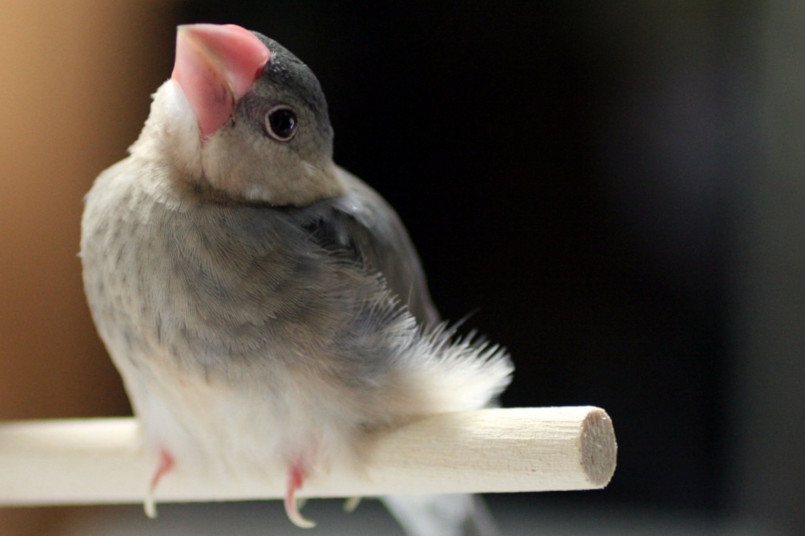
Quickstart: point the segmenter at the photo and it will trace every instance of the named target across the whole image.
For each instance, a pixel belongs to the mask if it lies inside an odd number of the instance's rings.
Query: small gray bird
[[[302,527],[313,525],[298,512],[296,494],[308,479],[326,478],[326,469],[343,464],[360,467],[367,431],[430,414],[475,409],[487,405],[507,386],[513,368],[507,355],[497,347],[454,337],[432,305],[418,257],[396,213],[377,193],[332,162],[333,134],[322,89],[311,70],[277,42],[237,26],[201,24],[178,27],[174,73],[155,93],[149,117],[129,156],[101,173],[87,196],[82,223],[81,253],[86,294],[98,331],[122,376],[155,467],[145,507],[153,512],[153,492],[162,477],[174,470],[199,471],[226,478],[245,474],[287,479],[286,510],[291,521]],[[483,519],[470,496],[386,497],[390,509],[410,535],[463,534],[465,530],[482,531]]]

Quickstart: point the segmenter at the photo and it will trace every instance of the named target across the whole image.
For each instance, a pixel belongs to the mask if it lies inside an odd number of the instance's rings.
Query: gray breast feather
[[[320,401],[322,411],[336,409],[356,422],[368,424],[421,414],[481,407],[508,383],[511,366],[505,353],[496,347],[451,340],[451,333],[438,326],[415,252],[396,215],[372,190],[345,174],[351,191],[343,197],[302,208],[282,208],[214,201],[164,187],[163,179],[130,159],[101,177],[88,198],[82,247],[87,292],[100,331],[118,364],[130,361],[148,377],[159,378],[182,371],[182,382],[221,380],[281,399],[287,396]]]

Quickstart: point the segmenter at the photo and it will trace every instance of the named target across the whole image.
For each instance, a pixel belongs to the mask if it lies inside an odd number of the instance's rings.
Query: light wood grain
[[[436,415],[376,434],[368,451],[365,468],[359,474],[338,468],[307,482],[299,495],[310,497],[349,497],[394,494],[476,492],[524,492],[593,489],[605,487],[614,472],[617,446],[611,420],[603,410],[593,407],[495,409]],[[33,505],[143,502],[153,468],[139,450],[139,426],[133,418],[13,422],[0,425],[0,505]],[[281,498],[285,493],[285,478],[213,481],[202,475],[187,475],[178,471],[165,477],[156,492],[157,501],[182,502]]]

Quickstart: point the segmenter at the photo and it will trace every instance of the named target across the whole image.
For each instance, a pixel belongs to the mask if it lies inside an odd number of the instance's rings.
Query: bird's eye
[[[298,124],[296,112],[288,106],[281,105],[273,108],[266,114],[265,127],[268,135],[276,140],[284,142],[290,140],[295,134]]]

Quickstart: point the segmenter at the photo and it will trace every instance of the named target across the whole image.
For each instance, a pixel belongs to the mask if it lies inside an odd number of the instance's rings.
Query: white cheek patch
[[[172,80],[168,80],[163,85],[158,92],[164,90],[164,98],[154,100],[155,105],[159,105],[162,116],[167,120],[167,125],[174,130],[175,135],[179,138],[188,142],[195,146],[200,146],[200,132],[196,118],[191,106],[185,95],[178,84]]]
[[[188,101],[181,89],[173,80],[168,80],[154,93],[151,111],[140,136],[129,150],[131,154],[151,159],[164,160],[170,162],[182,172],[191,176],[200,176],[202,172],[201,154],[202,148],[200,132],[196,118]]]

